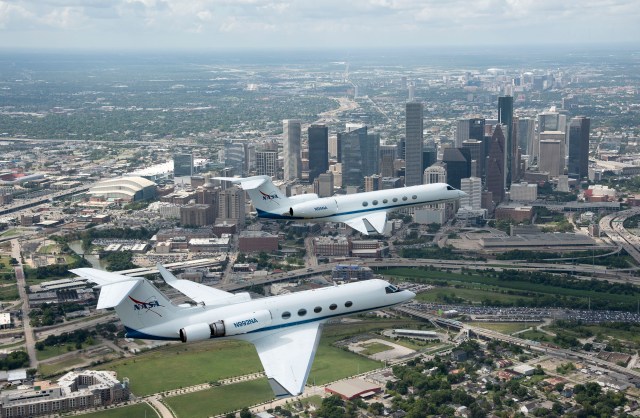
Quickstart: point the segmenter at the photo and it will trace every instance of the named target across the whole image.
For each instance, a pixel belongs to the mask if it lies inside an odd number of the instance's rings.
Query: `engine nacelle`
[[[205,340],[210,339],[212,334],[210,325],[206,323],[196,324],[188,325],[183,328],[179,330],[180,339],[183,343],[197,341],[201,341]]]
[[[289,210],[289,215],[294,217],[313,218],[325,216],[330,216],[338,212],[338,205],[334,198],[323,198],[297,204],[291,206]]]
[[[188,325],[180,329],[179,333],[181,342],[185,342],[201,341],[213,338],[243,334],[258,329],[271,325],[272,321],[272,317],[269,310],[262,310],[231,317],[208,324],[204,323],[194,324]]]

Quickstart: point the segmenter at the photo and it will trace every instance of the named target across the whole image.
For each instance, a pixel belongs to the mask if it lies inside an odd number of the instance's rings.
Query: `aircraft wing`
[[[173,287],[197,303],[202,303],[206,305],[215,305],[223,303],[227,300],[234,298],[234,294],[207,286],[188,280],[183,280],[179,279],[171,273],[164,267],[160,264],[157,264],[157,269],[167,284]]]
[[[342,221],[352,228],[357,230],[362,233],[367,235],[371,233],[377,232],[381,234],[384,232],[386,226],[387,214],[384,210],[375,212],[367,213],[366,215],[358,216]]]
[[[316,322],[286,328],[262,334],[256,339],[251,341],[255,346],[272,389],[277,397],[290,396],[295,396],[302,393],[310,371],[320,338],[322,325]]]

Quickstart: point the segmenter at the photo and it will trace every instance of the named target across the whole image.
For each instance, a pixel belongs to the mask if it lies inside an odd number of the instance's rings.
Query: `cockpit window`
[[[448,191],[452,191],[456,189],[451,186],[449,185],[448,184],[447,189]]]
[[[385,292],[388,294],[395,293],[399,292],[401,290],[396,286],[394,285],[390,285],[385,288]]]

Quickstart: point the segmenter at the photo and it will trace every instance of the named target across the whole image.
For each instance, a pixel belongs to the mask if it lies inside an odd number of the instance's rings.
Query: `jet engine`
[[[289,209],[288,215],[293,217],[314,218],[335,215],[338,210],[338,206],[336,200],[332,198],[324,198],[292,205]]]
[[[209,323],[202,323],[187,325],[179,330],[180,340],[184,342],[200,341],[215,338],[242,334],[268,326],[272,323],[272,317],[269,310],[262,310],[235,316]]]

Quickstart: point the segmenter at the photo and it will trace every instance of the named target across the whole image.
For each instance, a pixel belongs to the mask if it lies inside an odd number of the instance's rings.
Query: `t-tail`
[[[71,269],[71,272],[100,286],[100,292],[97,309],[115,308],[116,313],[126,328],[128,337],[134,337],[145,338],[144,331],[139,331],[162,324],[179,317],[179,312],[182,308],[175,305],[149,281],[143,278],[126,276],[90,268]]]
[[[243,178],[225,177],[214,177],[213,180],[228,181],[239,185],[246,191],[259,214],[267,212],[281,214],[288,213],[290,205],[289,198],[272,183],[270,176],[255,176]]]

